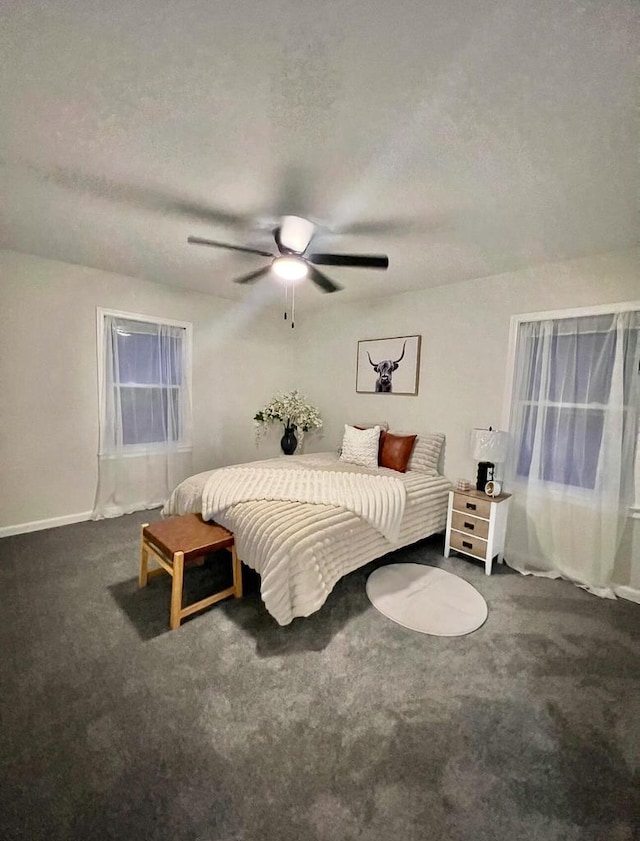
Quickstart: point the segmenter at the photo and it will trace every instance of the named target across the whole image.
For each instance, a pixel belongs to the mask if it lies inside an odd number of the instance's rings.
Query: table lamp
[[[494,430],[490,427],[486,429],[475,428],[471,435],[473,457],[478,463],[476,489],[484,492],[487,482],[495,479],[495,465],[505,461],[508,449],[508,433],[504,431]]]

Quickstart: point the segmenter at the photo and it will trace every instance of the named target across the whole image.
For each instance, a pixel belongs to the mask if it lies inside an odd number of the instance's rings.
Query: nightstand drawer
[[[491,499],[480,499],[468,496],[462,493],[454,493],[453,507],[455,510],[474,515],[475,516],[490,519],[491,503]]]
[[[451,530],[450,539],[450,545],[452,549],[474,556],[485,561],[487,553],[487,541],[470,535],[459,533]]]
[[[489,526],[489,521],[477,518],[477,517],[465,514],[457,511],[453,511],[451,527],[455,530],[469,534],[473,537],[488,538]]]

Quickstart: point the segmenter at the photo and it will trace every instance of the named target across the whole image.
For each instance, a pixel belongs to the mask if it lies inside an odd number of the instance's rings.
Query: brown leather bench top
[[[183,551],[185,561],[200,557],[204,554],[231,546],[234,542],[234,537],[232,533],[218,524],[205,522],[199,514],[187,514],[155,522],[148,525],[143,529],[143,537],[158,548],[170,558],[178,551]]]

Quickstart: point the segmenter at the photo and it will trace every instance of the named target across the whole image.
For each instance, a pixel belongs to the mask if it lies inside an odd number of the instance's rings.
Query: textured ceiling
[[[0,247],[240,299],[249,293],[231,279],[264,264],[263,258],[186,245],[189,233],[264,248],[271,245],[268,231],[280,214],[303,214],[319,224],[317,249],[389,253],[391,265],[387,273],[341,268],[326,271],[345,287],[339,295],[323,296],[310,286],[299,291],[305,301],[356,299],[490,275],[535,264],[637,245],[639,184],[636,56],[640,35],[640,3],[611,0],[406,0],[393,4],[386,0],[236,0],[223,3],[212,0],[109,0],[3,0],[0,25]]]

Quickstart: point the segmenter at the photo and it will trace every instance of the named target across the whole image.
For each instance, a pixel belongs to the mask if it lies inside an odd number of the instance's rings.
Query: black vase
[[[291,455],[295,452],[298,442],[295,433],[296,428],[293,424],[292,426],[285,426],[285,431],[280,443],[284,454]]]

